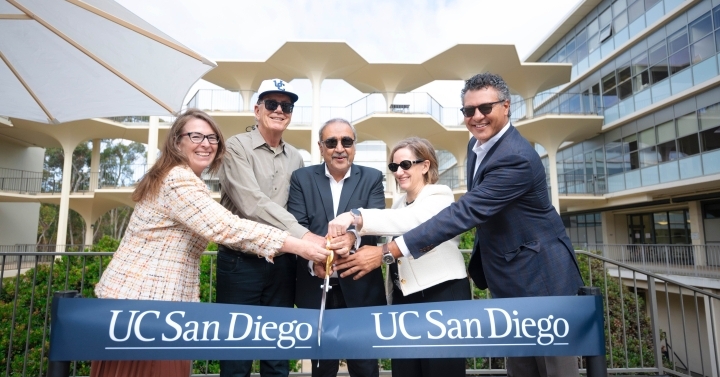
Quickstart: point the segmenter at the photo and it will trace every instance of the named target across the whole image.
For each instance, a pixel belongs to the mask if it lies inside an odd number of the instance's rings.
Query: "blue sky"
[[[396,62],[419,63],[458,43],[502,43],[515,44],[521,59],[526,57],[580,1],[576,0],[454,0],[450,1],[410,0],[379,1],[375,0],[298,0],[276,1],[216,0],[116,0],[121,4],[180,42],[214,60],[265,60],[286,41],[326,40],[345,41],[369,62]],[[363,95],[345,83],[328,80],[322,87],[321,103],[325,106],[344,106]],[[444,106],[457,106],[460,82],[435,82],[417,90],[429,92]],[[301,97],[299,105],[309,105],[310,87],[308,80],[295,80],[294,83]],[[209,83],[199,82],[189,93],[194,93],[197,88],[212,87]]]

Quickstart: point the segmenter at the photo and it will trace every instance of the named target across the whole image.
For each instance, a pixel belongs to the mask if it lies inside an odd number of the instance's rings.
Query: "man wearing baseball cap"
[[[259,95],[254,111],[257,125],[249,132],[232,136],[226,142],[227,151],[218,175],[221,189],[221,204],[237,216],[286,230],[293,236],[316,241],[324,247],[326,239],[311,233],[296,220],[286,209],[289,190],[289,182],[292,172],[304,165],[303,160],[297,149],[283,141],[282,136],[291,121],[294,104],[298,99],[288,82],[280,79],[263,80],[258,91]],[[293,307],[294,303],[296,261],[293,255],[276,255],[272,263],[253,254],[219,245],[217,266],[217,302],[250,305],[285,307]],[[253,360],[220,360],[220,376],[235,377],[250,376]],[[290,373],[288,360],[264,360],[260,362],[260,376],[286,376]]]

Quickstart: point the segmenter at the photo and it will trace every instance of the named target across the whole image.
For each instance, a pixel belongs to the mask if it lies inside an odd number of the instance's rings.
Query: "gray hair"
[[[320,127],[318,135],[320,141],[321,139],[322,141],[322,137],[324,129],[329,125],[335,123],[341,123],[345,124],[350,127],[353,133],[353,137],[357,142],[357,136],[356,131],[354,127],[350,122],[345,119],[341,118],[334,118],[327,121]]]
[[[461,101],[464,106],[464,97],[466,92],[488,88],[494,88],[498,93],[498,101],[511,100],[509,88],[501,76],[487,72],[485,73],[478,74],[467,80],[464,87],[461,92]]]

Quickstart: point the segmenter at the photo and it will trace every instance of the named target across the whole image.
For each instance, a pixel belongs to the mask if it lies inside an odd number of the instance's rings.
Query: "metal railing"
[[[607,362],[609,373],[630,374],[668,374],[677,376],[718,375],[717,332],[716,311],[720,309],[720,296],[677,282],[673,280],[591,252],[576,251],[585,284],[598,287],[604,292]],[[69,250],[83,250],[84,246],[68,246],[66,253],[31,251],[25,245],[0,247],[0,310],[3,320],[0,325],[7,336],[0,337],[0,376],[38,376],[47,371],[47,347],[50,298],[54,291],[71,289],[80,291],[85,297],[93,297],[93,288],[114,253],[102,252],[73,252]],[[201,259],[201,302],[214,302],[216,252],[206,252]],[[467,375],[490,375],[505,374],[505,358],[467,358]],[[214,361],[194,361],[195,372],[203,375],[216,373]],[[74,375],[87,375],[90,364],[86,362],[74,362],[72,370]],[[488,294],[473,287],[474,299],[486,298]],[[293,376],[309,376],[308,372],[292,372]]]
[[[132,165],[101,167],[99,172],[84,170],[79,171],[73,168],[71,179],[71,193],[93,192],[98,189],[128,188],[136,185],[150,166],[145,164],[132,164]],[[47,171],[37,172],[0,168],[0,191],[28,194],[59,194],[62,190],[62,171],[51,172]],[[212,192],[219,192],[219,184],[216,177],[204,174],[202,178]]]
[[[661,274],[712,278],[720,280],[720,245],[711,245],[707,244],[697,245],[662,244],[584,244],[583,248],[590,251],[598,251],[605,257],[615,261],[635,266],[643,270]]]

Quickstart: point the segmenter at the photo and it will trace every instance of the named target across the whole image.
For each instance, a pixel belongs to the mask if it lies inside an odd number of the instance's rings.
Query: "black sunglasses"
[[[350,137],[345,136],[341,138],[340,142],[343,148],[350,148],[354,145],[355,141],[355,140]],[[336,148],[338,143],[338,139],[334,137],[321,141],[328,149],[332,149]]]
[[[188,133],[182,134],[179,136],[188,136],[191,141],[196,144],[201,144],[206,138],[210,144],[219,144],[219,137],[217,134],[213,134],[205,135],[201,133],[197,132],[190,132]]]
[[[460,110],[465,117],[471,117],[475,115],[476,109],[480,111],[482,115],[487,115],[491,113],[493,109],[493,105],[500,103],[505,102],[505,100],[500,100],[495,102],[487,103],[476,106],[472,106],[462,107]]]
[[[392,163],[388,164],[388,167],[391,172],[397,172],[399,166],[400,167],[404,170],[407,170],[411,168],[414,164],[423,162],[426,160],[419,159],[418,160],[412,161],[408,160],[404,160],[399,163]]]
[[[294,104],[289,102],[279,102],[275,100],[269,99],[265,100],[263,100],[266,110],[271,111],[275,111],[280,104],[281,108],[281,109],[283,113],[287,113],[288,114],[292,113],[294,108]]]

